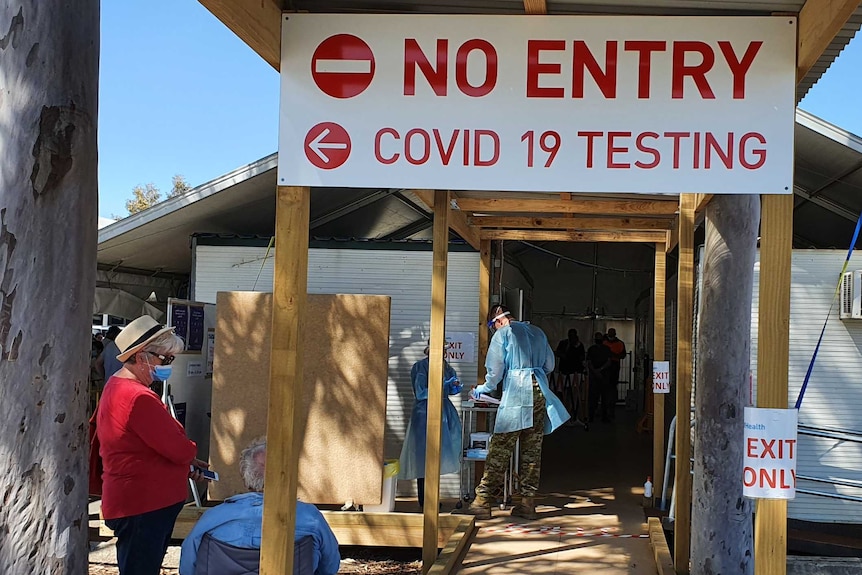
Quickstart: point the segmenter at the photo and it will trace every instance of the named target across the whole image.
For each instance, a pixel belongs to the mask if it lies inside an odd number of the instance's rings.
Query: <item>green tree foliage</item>
[[[167,197],[169,199],[183,194],[191,189],[191,187],[187,182],[184,176],[180,174],[177,174],[172,177],[172,188],[170,192]]]
[[[153,183],[149,183],[143,186],[138,185],[133,188],[132,193],[132,198],[126,201],[125,207],[130,215],[138,213],[152,206],[161,201],[161,192]]]
[[[133,215],[153,206],[162,200],[161,193],[158,187],[153,183],[146,183],[148,184],[135,186],[132,191],[132,197],[124,203],[129,215]],[[192,188],[187,182],[184,176],[180,174],[177,174],[172,177],[172,188],[165,199],[169,199],[184,194]],[[111,217],[118,220],[128,216],[118,216],[113,213]]]

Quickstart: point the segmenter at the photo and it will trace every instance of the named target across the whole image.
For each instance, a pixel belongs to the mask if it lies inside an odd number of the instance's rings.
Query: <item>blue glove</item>
[[[454,376],[444,381],[444,382],[448,391],[448,395],[455,395],[460,393],[463,387],[457,377],[458,376]]]
[[[478,401],[479,399],[480,393],[476,388],[472,388],[470,393],[470,397],[474,400]]]

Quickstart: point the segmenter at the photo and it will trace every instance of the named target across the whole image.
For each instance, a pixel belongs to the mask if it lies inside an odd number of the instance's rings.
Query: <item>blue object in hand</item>
[[[456,376],[443,380],[448,390],[448,395],[455,395],[460,393],[463,387],[460,382]]]
[[[480,394],[476,388],[473,388],[470,393],[470,397],[474,400],[479,400]]]

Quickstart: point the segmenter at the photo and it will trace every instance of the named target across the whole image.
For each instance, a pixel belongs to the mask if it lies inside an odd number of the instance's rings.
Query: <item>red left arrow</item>
[[[309,161],[317,168],[328,170],[338,168],[346,162],[351,152],[351,141],[349,135],[345,129],[337,123],[329,122],[324,122],[316,125],[309,130],[305,138],[304,145],[305,154]]]

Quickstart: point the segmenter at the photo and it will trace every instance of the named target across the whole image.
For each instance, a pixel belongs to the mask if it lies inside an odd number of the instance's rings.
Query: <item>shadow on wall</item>
[[[390,299],[386,296],[312,294],[307,297],[303,349],[302,405],[296,410],[302,432],[300,442],[298,498],[309,503],[336,504],[351,499],[361,504],[380,503],[387,385]],[[221,475],[221,481],[212,485],[210,498],[222,499],[245,490],[238,472],[238,459],[241,451],[253,438],[266,434],[270,372],[270,347],[272,295],[252,292],[220,292],[217,299],[218,318],[214,364],[210,458],[213,466]]]

